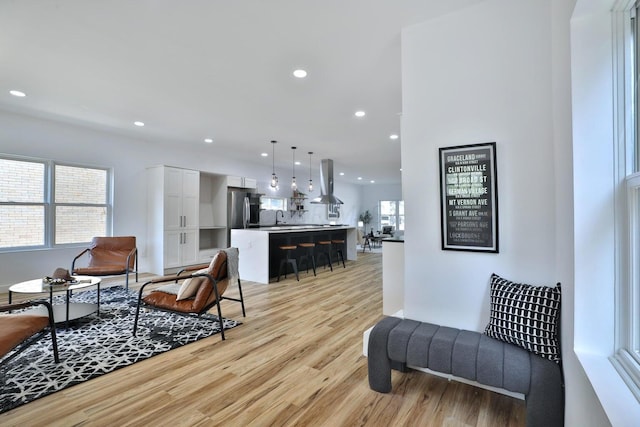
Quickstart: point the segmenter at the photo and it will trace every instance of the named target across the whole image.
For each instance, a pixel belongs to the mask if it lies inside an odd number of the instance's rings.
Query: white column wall
[[[403,30],[403,109],[402,138],[403,191],[406,211],[404,312],[405,317],[482,331],[488,319],[489,299],[489,276],[493,272],[515,281],[552,285],[559,281],[563,284],[563,350],[566,386],[566,425],[598,426],[610,423],[572,350],[574,305],[573,260],[573,212],[569,22],[575,1],[539,0],[517,1],[489,0],[475,6]],[[444,251],[440,247],[440,203],[437,148],[493,141],[497,143],[500,254]]]

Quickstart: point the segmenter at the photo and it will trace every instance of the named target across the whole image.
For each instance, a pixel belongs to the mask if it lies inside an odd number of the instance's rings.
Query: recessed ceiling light
[[[302,69],[296,69],[293,73],[294,76],[298,78],[304,78],[308,75],[307,74],[306,70]]]
[[[294,163],[295,165],[299,165],[302,163],[299,161],[295,161]]]
[[[356,178],[359,180],[360,180],[364,179],[361,177]]]
[[[204,141],[206,143],[212,143],[213,141],[213,139],[209,138],[205,138]]]
[[[340,176],[344,176],[346,174],[344,172],[340,172],[339,174]]]
[[[356,111],[355,114],[356,117],[363,117],[367,114],[365,112],[360,110],[361,111]]]
[[[391,134],[390,137],[391,140],[396,140],[400,137],[396,134]]]
[[[16,90],[10,90],[9,93],[14,96],[19,97],[24,97],[27,95],[24,92]]]
[[[145,125],[143,122],[139,121],[135,121],[134,124],[135,126],[142,127]]]
[[[262,153],[261,154],[262,157],[267,157],[268,155],[268,153],[264,152]]]
[[[371,184],[375,183],[375,180],[371,180],[370,183],[373,183]]]

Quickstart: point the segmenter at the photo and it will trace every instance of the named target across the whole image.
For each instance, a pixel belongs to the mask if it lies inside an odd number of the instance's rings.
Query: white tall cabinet
[[[200,171],[164,166],[156,166],[147,169],[148,207],[148,255],[151,271],[156,274],[164,274],[166,270],[199,263],[199,221]]]
[[[219,249],[228,247],[227,234],[227,191],[230,182],[237,186],[241,185],[247,188],[256,188],[256,179],[241,177],[234,177],[202,171],[192,170],[161,165],[147,168],[148,214],[147,258],[150,264],[150,272],[160,275],[176,272],[181,267],[209,262]]]

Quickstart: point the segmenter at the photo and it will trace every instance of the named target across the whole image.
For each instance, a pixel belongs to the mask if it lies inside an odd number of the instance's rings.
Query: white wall
[[[0,153],[33,157],[113,168],[114,172],[114,235],[136,235],[140,257],[140,271],[146,271],[146,224],[147,210],[145,169],[150,166],[161,164],[198,170],[214,173],[252,177],[259,180],[259,189],[267,189],[266,181],[271,177],[271,162],[264,165],[240,162],[224,157],[223,153],[217,152],[214,145],[207,144],[177,147],[153,141],[127,138],[113,133],[94,131],[81,127],[0,111]],[[81,251],[77,248],[36,250],[4,253],[0,252],[0,289],[24,280],[50,275],[58,267],[70,268],[72,258]],[[356,226],[360,202],[360,186],[336,182],[334,192],[345,202],[339,222]],[[295,220],[303,222],[327,223],[326,205],[309,205],[310,212]],[[283,197],[289,197],[292,191],[283,184],[281,191]],[[319,175],[313,177],[319,190]]]
[[[403,133],[402,156],[406,219],[407,288],[405,312],[409,317],[440,322],[451,326],[481,330],[488,320],[488,279],[492,272],[514,280],[540,284],[555,284],[555,195],[551,105],[551,37],[549,1],[514,1],[492,1],[406,29],[403,33]],[[438,147],[495,141],[497,154],[500,254],[448,251],[441,251]],[[426,270],[431,283],[424,280]]]
[[[403,189],[406,208],[404,313],[409,318],[482,331],[488,320],[489,300],[489,276],[493,272],[515,281],[552,285],[560,281],[563,287],[563,352],[566,387],[566,425],[595,426],[610,424],[571,349],[573,342],[573,192],[572,185],[569,23],[574,0],[489,0],[478,5],[403,30],[403,100],[402,145]],[[438,148],[491,141],[497,142],[500,254],[443,251],[440,247]]]

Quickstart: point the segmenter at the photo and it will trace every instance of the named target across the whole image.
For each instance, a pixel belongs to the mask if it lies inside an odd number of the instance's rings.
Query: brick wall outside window
[[[39,160],[19,160],[8,158],[0,158],[0,249],[23,247],[39,247],[46,246],[48,240],[53,244],[63,244],[89,242],[93,236],[103,236],[108,234],[109,212],[109,170],[77,166],[55,165],[51,162]],[[47,189],[47,184],[51,187],[50,192],[55,203],[49,203]],[[47,231],[47,215],[52,215],[51,230]],[[52,180],[47,180],[46,177],[51,167],[54,171]],[[47,239],[46,233],[53,233],[55,229],[55,235]]]

